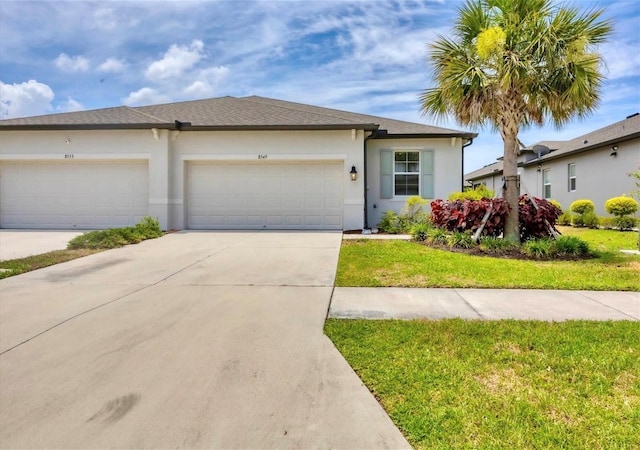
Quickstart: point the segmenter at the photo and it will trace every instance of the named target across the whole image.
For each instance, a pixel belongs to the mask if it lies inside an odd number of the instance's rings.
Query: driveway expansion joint
[[[588,300],[598,304],[630,318],[632,320],[636,321],[640,320],[640,316],[637,317],[627,313],[612,306],[605,303],[599,301],[589,296],[587,292],[580,292],[580,295]]]
[[[487,320],[486,319],[469,301],[460,293],[458,289],[453,289],[453,290],[456,294],[473,312],[478,315],[479,319],[483,320]]]

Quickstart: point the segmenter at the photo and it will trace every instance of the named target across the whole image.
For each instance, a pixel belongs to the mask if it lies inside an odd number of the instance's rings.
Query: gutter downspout
[[[364,167],[363,169],[364,173],[363,177],[364,187],[364,230],[369,230],[368,217],[368,194],[367,177],[368,173],[367,168],[367,141],[370,139],[375,137],[378,131],[372,131],[369,136],[364,137],[363,144],[363,155]]]
[[[468,138],[468,139],[467,143],[463,144],[461,148],[461,155],[462,159],[461,170],[461,191],[464,191],[465,184],[464,175],[464,149],[469,146],[473,144],[473,138]]]

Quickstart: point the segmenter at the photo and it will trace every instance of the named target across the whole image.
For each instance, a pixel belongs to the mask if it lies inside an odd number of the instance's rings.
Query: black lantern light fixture
[[[618,146],[614,145],[613,147],[612,145],[612,150],[610,154],[610,156],[614,157],[618,156],[617,155]]]
[[[355,165],[352,165],[351,171],[349,172],[351,180],[354,181],[358,180],[357,179],[357,171],[355,167]]]

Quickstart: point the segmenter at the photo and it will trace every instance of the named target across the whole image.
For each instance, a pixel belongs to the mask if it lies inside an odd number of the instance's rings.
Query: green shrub
[[[631,230],[635,227],[636,223],[636,218],[629,216],[623,216],[619,217],[615,217],[613,220],[613,225],[621,231]]]
[[[598,219],[599,225],[601,228],[610,229],[614,227],[614,218],[610,217],[599,217]]]
[[[415,240],[420,241],[424,241],[427,239],[429,230],[433,227],[428,223],[420,222],[418,223],[414,223],[410,228],[410,233]]]
[[[560,225],[567,226],[572,224],[572,217],[571,213],[567,212],[563,212],[558,218],[557,220],[557,224]]]
[[[511,241],[497,237],[485,236],[480,238],[479,247],[484,250],[490,253],[498,253],[510,250],[518,246]]]
[[[593,201],[586,199],[581,199],[573,202],[570,206],[570,211],[579,214],[584,214],[588,212],[595,212],[595,206]]]
[[[488,188],[483,184],[481,184],[472,189],[466,189],[463,191],[454,192],[449,195],[448,199],[449,201],[462,200],[480,200],[484,198],[491,199],[493,198],[495,194],[494,191]]]
[[[599,226],[599,220],[595,213],[593,212],[588,212],[582,215],[583,221],[585,226],[592,229],[597,229]]]
[[[158,237],[163,234],[157,221],[150,217],[146,217],[133,227],[114,228],[105,230],[90,231],[74,238],[68,242],[67,248],[71,250],[78,249],[110,249],[124,246],[125,245],[138,243],[144,240]]]
[[[378,224],[378,230],[385,233],[394,234],[398,234],[400,231],[400,219],[397,213],[393,210],[389,210],[384,213],[381,220]]]
[[[554,241],[548,238],[542,238],[540,239],[532,239],[525,242],[522,247],[522,252],[527,255],[531,257],[540,258],[545,258],[553,256],[555,252]]]
[[[475,246],[475,241],[474,243],[473,236],[469,233],[465,232],[453,231],[447,238],[447,245],[452,248],[463,248],[467,249]]]
[[[638,210],[638,202],[634,199],[630,197],[621,196],[608,199],[605,203],[605,208],[608,213],[618,217],[630,215],[635,214]]]
[[[424,209],[429,202],[425,199],[424,199],[419,196],[410,196],[406,201],[401,213],[401,217],[403,217],[407,222],[410,225],[416,222],[422,222],[425,220],[426,216]]]
[[[581,256],[588,255],[590,251],[588,243],[579,238],[575,236],[560,236],[554,241],[555,253],[562,255],[568,255]]]
[[[557,201],[553,199],[550,199],[549,202],[561,211],[563,211],[563,209],[560,203]]]
[[[448,234],[446,230],[439,228],[434,227],[427,232],[427,241],[434,244],[439,245],[446,245],[447,243]]]

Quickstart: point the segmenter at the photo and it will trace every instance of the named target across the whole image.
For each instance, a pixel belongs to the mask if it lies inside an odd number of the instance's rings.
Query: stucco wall
[[[434,150],[434,198],[446,198],[450,193],[461,190],[462,142],[460,138],[444,138],[442,139],[383,139],[367,141],[367,200],[368,222],[369,227],[376,227],[385,211],[390,210],[400,212],[405,203],[407,197],[403,196],[387,199],[381,199],[380,153],[381,149],[400,150]]]
[[[344,217],[343,222],[345,229],[363,228],[364,192],[363,170],[364,133],[360,131],[271,131],[207,132],[203,131],[177,132],[165,130],[156,130],[155,134],[150,130],[88,130],[84,131],[0,131],[0,160],[63,160],[71,155],[74,160],[117,160],[136,159],[147,160],[149,164],[149,215],[158,219],[164,229],[183,229],[185,222],[185,169],[188,161],[205,160],[259,161],[259,154],[265,161],[320,160],[331,160],[342,161],[344,165]],[[351,181],[348,172],[353,164],[361,174],[357,181]]]
[[[610,198],[629,193],[636,189],[634,180],[626,174],[640,169],[640,139],[629,141],[618,144],[617,156],[610,156],[611,146],[591,151],[576,154],[542,163],[538,173],[536,164],[522,168],[522,193],[526,189],[535,196],[542,197],[543,193],[542,184],[542,171],[550,168],[551,182],[551,197],[559,202],[567,210],[572,202],[579,199],[589,199],[593,201],[596,207],[596,214],[600,216],[608,216],[604,207],[604,202]],[[576,164],[576,190],[571,193],[568,188],[568,166],[571,162]]]

